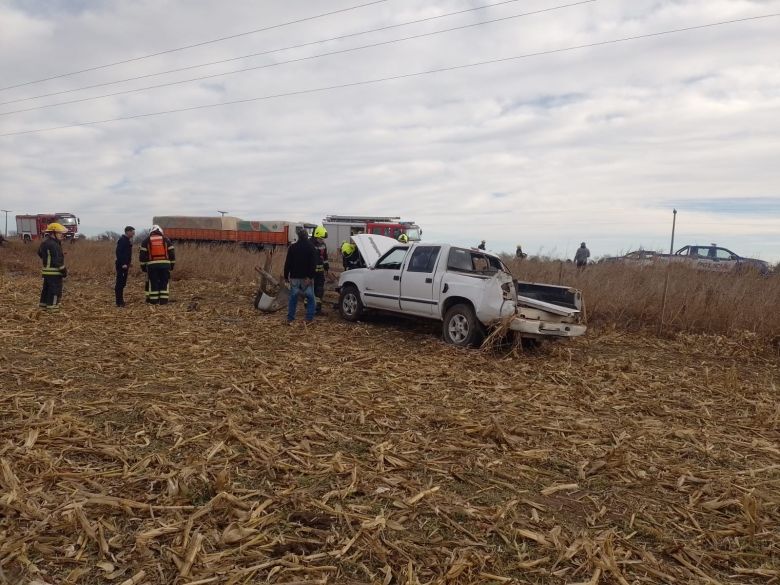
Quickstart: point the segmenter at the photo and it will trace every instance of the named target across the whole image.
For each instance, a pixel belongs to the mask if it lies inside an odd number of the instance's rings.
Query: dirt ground
[[[679,336],[669,339],[605,330],[528,354],[506,349],[462,351],[442,344],[435,326],[385,319],[352,325],[330,313],[311,327],[283,325],[283,314],[260,315],[251,308],[252,289],[193,281],[174,282],[172,295],[176,302],[166,307],[144,306],[138,280],[132,281],[128,308],[113,308],[111,282],[69,281],[60,315],[38,311],[39,278],[0,274],[0,583],[66,584],[262,583],[541,583],[780,583],[780,369],[778,355],[752,337]]]

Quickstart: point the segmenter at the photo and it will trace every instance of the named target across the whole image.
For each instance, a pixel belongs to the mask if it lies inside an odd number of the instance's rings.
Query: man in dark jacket
[[[123,294],[124,289],[126,285],[132,258],[132,241],[135,235],[135,229],[131,226],[126,226],[123,234],[117,242],[116,251],[116,261],[115,263],[116,273],[115,294],[117,307],[124,307],[125,305]]]
[[[306,302],[306,323],[312,323],[316,308],[316,299],[314,294],[313,283],[316,274],[317,258],[317,252],[312,245],[304,228],[299,228],[297,232],[298,238],[297,242],[291,245],[287,253],[284,268],[284,279],[290,284],[290,293],[288,305],[287,323],[291,324],[295,318],[299,293],[305,294]]]
[[[49,224],[46,228],[44,239],[37,252],[42,261],[42,270],[43,284],[39,306],[48,310],[57,310],[62,296],[63,286],[63,280],[67,275],[61,242],[68,230],[57,222]]]
[[[576,265],[578,269],[582,269],[586,267],[590,256],[590,250],[586,247],[586,243],[582,241],[580,248],[577,249],[574,260]]]
[[[146,295],[146,302],[150,304],[167,304],[169,300],[169,289],[170,273],[175,267],[175,251],[172,242],[163,235],[163,230],[157,225],[153,225],[150,231],[150,235],[142,242],[139,252],[139,259],[142,271],[147,272]]]

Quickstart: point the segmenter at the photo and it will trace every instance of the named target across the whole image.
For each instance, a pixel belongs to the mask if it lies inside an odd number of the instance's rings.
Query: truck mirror
[[[80,224],[80,218],[77,218],[77,224],[81,225]]]

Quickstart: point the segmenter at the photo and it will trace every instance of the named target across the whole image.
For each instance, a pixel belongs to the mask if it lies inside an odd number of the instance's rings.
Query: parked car
[[[698,268],[709,270],[727,272],[754,269],[764,276],[770,273],[770,266],[767,262],[757,259],[742,257],[728,249],[712,244],[707,245],[689,245],[679,249],[674,253],[673,260],[694,262]]]
[[[661,259],[666,258],[670,255],[650,250],[636,250],[621,256],[603,258],[598,262],[603,263],[609,263],[620,262],[632,264],[649,264]]]
[[[488,330],[502,323],[522,338],[538,340],[581,336],[587,331],[581,315],[582,298],[580,291],[560,286],[516,282],[499,257],[481,250],[452,245],[415,242],[403,244],[387,237],[364,234],[351,237],[365,261],[366,268],[343,271],[338,284],[340,313],[347,321],[356,321],[372,310],[441,321],[444,341],[459,346],[474,346],[480,344]]]
[[[740,271],[753,269],[764,275],[771,273],[771,267],[767,262],[757,259],[742,257],[728,249],[712,244],[708,245],[687,245],[681,248],[671,255],[649,250],[641,250],[630,252],[622,256],[603,258],[601,262],[618,262],[630,264],[647,265],[662,261],[687,262],[702,270],[706,270],[723,272]]]

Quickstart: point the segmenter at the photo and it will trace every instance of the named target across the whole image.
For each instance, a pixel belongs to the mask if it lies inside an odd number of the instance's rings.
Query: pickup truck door
[[[429,317],[438,313],[439,296],[438,290],[434,289],[436,272],[441,250],[440,246],[416,245],[407,260],[401,281],[401,293],[400,304],[403,312]],[[434,290],[438,291],[434,295]]]
[[[393,248],[377,261],[375,265],[371,267],[365,279],[365,289],[363,293],[363,302],[366,307],[378,309],[400,311],[400,298],[401,270],[408,251],[407,245]]]

